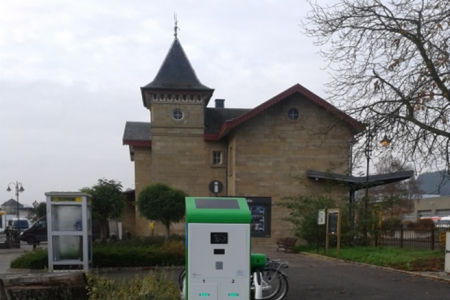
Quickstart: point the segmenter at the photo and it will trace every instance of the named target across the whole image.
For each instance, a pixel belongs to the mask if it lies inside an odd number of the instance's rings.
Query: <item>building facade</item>
[[[446,217],[450,216],[450,196],[442,196],[436,195],[433,197],[423,197],[414,201],[414,209],[413,220],[416,221],[422,218],[442,217]]]
[[[310,170],[329,171],[344,174],[348,171],[349,142],[363,125],[342,112],[298,83],[252,109],[225,108],[225,99],[216,99],[213,107],[209,106],[214,90],[200,83],[179,41],[176,37],[154,80],[141,89],[143,105],[150,111],[150,122],[126,122],[122,144],[129,146],[131,160],[134,164],[136,198],[144,187],[153,183],[161,182],[182,190],[191,196],[235,196],[246,197],[253,214],[253,228],[256,243],[268,243],[280,237],[292,236],[290,224],[282,220],[289,212],[277,205],[285,197],[294,196],[305,192],[305,188],[296,177],[307,179],[306,172]],[[139,236],[164,233],[163,225],[156,223],[154,229],[149,229],[149,221],[142,218],[136,212],[134,234]],[[184,232],[184,225],[180,224],[173,227],[175,232]]]

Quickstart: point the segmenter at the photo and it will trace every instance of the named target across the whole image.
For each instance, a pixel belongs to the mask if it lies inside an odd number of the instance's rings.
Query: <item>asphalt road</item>
[[[362,299],[366,300],[377,299],[413,300],[450,299],[450,282],[439,281],[420,276],[363,265],[314,257],[303,254],[281,254],[280,256],[290,262],[289,268],[284,270],[289,277],[290,289],[286,300],[315,300]]]
[[[380,268],[303,254],[276,252],[274,247],[254,247],[253,252],[265,253],[268,257],[277,258],[289,262],[289,268],[283,270],[289,277],[290,288],[286,300],[329,300],[350,299],[367,300],[378,299],[389,300],[393,299],[398,300],[450,300],[450,275],[444,277],[448,281],[439,281],[415,274],[399,272]],[[9,270],[9,261],[21,254],[25,250],[31,250],[31,246],[23,245],[22,250],[8,250],[0,251],[0,275],[17,270]],[[148,270],[124,269],[102,273],[112,279],[120,279],[133,278],[137,275],[148,274]],[[178,274],[179,270],[170,271]]]
[[[450,300],[450,275],[447,275],[440,281],[417,274],[397,271],[321,257],[313,255],[276,252],[276,247],[255,247],[251,252],[263,253],[272,258],[278,258],[289,263],[289,267],[281,270],[289,276],[289,291],[285,300],[335,300],[346,299],[369,300],[375,299],[390,300]],[[137,275],[146,275],[149,271],[122,270],[121,272],[111,272],[103,274],[112,279],[131,278]],[[172,270],[168,272],[176,279],[179,270]]]

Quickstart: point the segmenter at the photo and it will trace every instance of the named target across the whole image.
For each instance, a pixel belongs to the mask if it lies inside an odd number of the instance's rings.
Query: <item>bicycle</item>
[[[6,242],[16,242],[20,241],[20,233],[18,229],[7,227],[5,230],[6,238]]]
[[[261,291],[258,299],[273,300],[282,300],[287,294],[289,289],[289,285],[286,274],[279,269],[288,267],[288,262],[284,261],[280,261],[280,259],[273,259],[267,256],[265,265],[262,271],[258,270],[252,270],[251,283],[251,289],[252,295],[256,300],[256,292],[254,276],[258,274],[258,271],[262,272],[261,273],[260,288]]]
[[[250,278],[252,299],[275,300],[282,300],[287,295],[289,288],[288,278],[286,274],[279,269],[288,267],[288,262],[284,261],[280,261],[280,259],[273,259],[267,256],[263,269],[256,268],[252,269],[252,273]],[[185,269],[183,269],[178,276],[178,281],[181,293],[184,293],[185,287]],[[259,287],[258,289],[255,284],[255,280]]]

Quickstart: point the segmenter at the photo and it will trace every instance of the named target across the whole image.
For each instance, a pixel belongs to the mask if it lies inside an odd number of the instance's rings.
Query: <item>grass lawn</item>
[[[442,250],[430,251],[431,250],[408,249],[404,249],[397,247],[379,246],[381,247],[355,247],[341,248],[339,254],[339,259],[358,262],[410,271],[443,271],[445,258],[444,254]],[[297,250],[301,252],[316,253],[316,248],[304,247],[298,247]],[[336,248],[329,248],[326,256],[332,257],[336,257]],[[321,248],[318,254],[323,254],[323,248]]]

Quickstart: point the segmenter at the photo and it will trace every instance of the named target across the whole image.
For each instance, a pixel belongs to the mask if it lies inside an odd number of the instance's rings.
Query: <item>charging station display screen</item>
[[[228,244],[228,232],[211,232],[210,235],[210,243],[213,244]]]
[[[195,199],[195,204],[196,208],[201,209],[240,209],[239,204],[237,200],[235,199],[226,199],[218,200],[213,198],[211,199]]]

